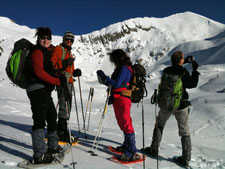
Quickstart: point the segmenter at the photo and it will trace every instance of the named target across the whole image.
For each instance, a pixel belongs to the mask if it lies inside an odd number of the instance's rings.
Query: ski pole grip
[[[157,89],[155,89],[153,94],[151,98],[151,104],[155,104],[156,103],[157,93]]]

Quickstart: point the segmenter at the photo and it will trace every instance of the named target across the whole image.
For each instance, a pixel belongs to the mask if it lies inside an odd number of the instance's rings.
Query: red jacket
[[[33,51],[31,55],[31,59],[34,72],[34,73],[37,77],[43,81],[53,85],[60,85],[60,81],[59,79],[52,76],[45,71],[43,63],[44,59],[43,52],[39,49],[37,49]]]

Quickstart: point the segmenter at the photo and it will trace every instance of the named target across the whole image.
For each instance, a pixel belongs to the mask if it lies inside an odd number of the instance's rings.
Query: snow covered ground
[[[161,28],[162,35],[158,36],[159,32],[154,30],[151,37],[160,37],[157,39],[152,39],[160,47],[152,46],[155,50],[167,47],[163,57],[157,59],[157,57],[151,58],[149,55],[149,44],[151,44],[151,38],[150,38],[148,44],[145,38],[143,32],[132,33],[129,38],[135,47],[137,38],[142,44],[143,50],[136,53],[134,51],[130,53],[132,60],[139,58],[146,59],[148,75],[147,82],[148,96],[144,101],[144,107],[145,145],[149,146],[155,121],[155,106],[150,104],[150,98],[158,84],[161,76],[161,70],[170,64],[169,57],[174,50],[181,50],[185,52],[185,55],[190,54],[194,55],[199,64],[200,80],[197,88],[188,90],[192,104],[190,116],[190,129],[192,141],[192,158],[190,165],[194,168],[212,169],[211,168],[225,169],[225,46],[225,25],[216,22],[189,12],[187,13],[178,14],[165,18],[140,18],[134,19],[136,24],[138,22],[144,27],[150,25]],[[5,73],[5,67],[7,59],[15,41],[23,37],[35,42],[34,35],[35,31],[25,26],[21,26],[11,22],[9,19],[0,17],[0,109],[0,169],[16,169],[17,163],[24,159],[28,159],[32,157],[31,131],[32,121],[29,101],[24,90],[14,86],[10,82]],[[79,145],[73,148],[74,161],[77,162],[76,168],[83,169],[120,169],[127,168],[132,169],[139,168],[143,168],[143,164],[139,163],[130,165],[122,165],[111,161],[112,154],[107,149],[107,145],[117,146],[121,144],[123,140],[123,135],[116,122],[112,106],[108,106],[108,110],[104,122],[103,130],[99,144],[99,148],[97,152],[98,156],[91,156],[88,152],[91,148],[103,110],[106,97],[106,87],[98,84],[95,73],[96,69],[101,68],[109,74],[112,72],[112,66],[109,62],[107,56],[100,59],[97,55],[89,56],[87,51],[94,53],[95,48],[88,50],[88,44],[78,42],[74,44],[74,52],[77,58],[76,66],[83,70],[84,74],[81,78],[84,112],[86,109],[89,88],[94,87],[95,91],[92,106],[90,127],[87,133],[87,140],[84,139],[84,133],[83,129],[80,139],[81,141]],[[160,156],[159,167],[164,169],[179,168],[177,165],[169,160],[172,156],[181,154],[181,145],[176,120],[172,115],[165,127],[160,149]],[[141,105],[133,104],[131,113],[136,134],[136,143],[138,148],[142,148],[143,144],[142,125],[142,109]],[[121,25],[134,23],[131,19],[122,23],[114,24],[100,31],[97,31],[85,36],[94,36],[109,31],[117,31],[121,29]],[[74,104],[73,104],[70,126],[73,134],[78,135],[77,121]],[[68,154],[62,164],[45,168],[53,169],[54,168],[72,168],[71,161],[72,163],[71,154]],[[78,102],[79,118],[81,128],[83,126],[78,85],[75,81],[76,97]],[[152,169],[157,167],[157,160],[146,157],[145,168]],[[190,29],[183,29],[183,27],[178,27],[173,32],[168,23],[176,26],[175,22],[181,25],[192,25]],[[124,47],[124,41],[121,39],[115,42],[111,43],[106,47]],[[53,36],[53,43],[57,44],[61,41],[61,37]],[[79,46],[81,51],[86,50],[86,54],[80,56],[75,46]],[[57,102],[56,92],[53,92],[54,101]],[[190,65],[185,65],[188,70],[192,70]],[[193,14],[196,19],[192,22]],[[159,38],[165,38],[166,35],[167,40]],[[124,37],[128,39],[128,35]]]

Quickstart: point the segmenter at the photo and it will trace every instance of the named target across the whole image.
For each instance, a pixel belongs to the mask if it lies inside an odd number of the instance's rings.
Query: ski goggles
[[[65,38],[65,41],[70,41],[72,44],[74,41],[74,39],[71,39]]]

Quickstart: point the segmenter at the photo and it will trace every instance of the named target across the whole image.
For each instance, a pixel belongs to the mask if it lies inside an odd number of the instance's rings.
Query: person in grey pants
[[[188,166],[191,159],[191,150],[192,150],[190,133],[189,128],[189,109],[190,103],[188,100],[189,97],[186,88],[191,89],[189,88],[194,88],[197,86],[199,78],[199,72],[197,71],[198,65],[193,56],[188,56],[188,57],[184,59],[184,55],[182,51],[177,51],[173,53],[171,57],[172,64],[173,65],[168,67],[163,70],[163,73],[180,75],[181,76],[183,92],[182,95],[180,105],[176,110],[169,111],[162,108],[160,108],[153,133],[152,143],[151,143],[150,147],[145,147],[144,152],[148,155],[155,157],[157,157],[160,144],[162,138],[163,130],[167,121],[170,117],[172,115],[174,115],[177,121],[179,132],[179,136],[181,137],[182,151],[182,156],[177,157],[176,161],[182,165],[184,166]],[[192,63],[192,66],[193,70],[191,76],[189,73],[186,68],[182,67],[184,63]]]

